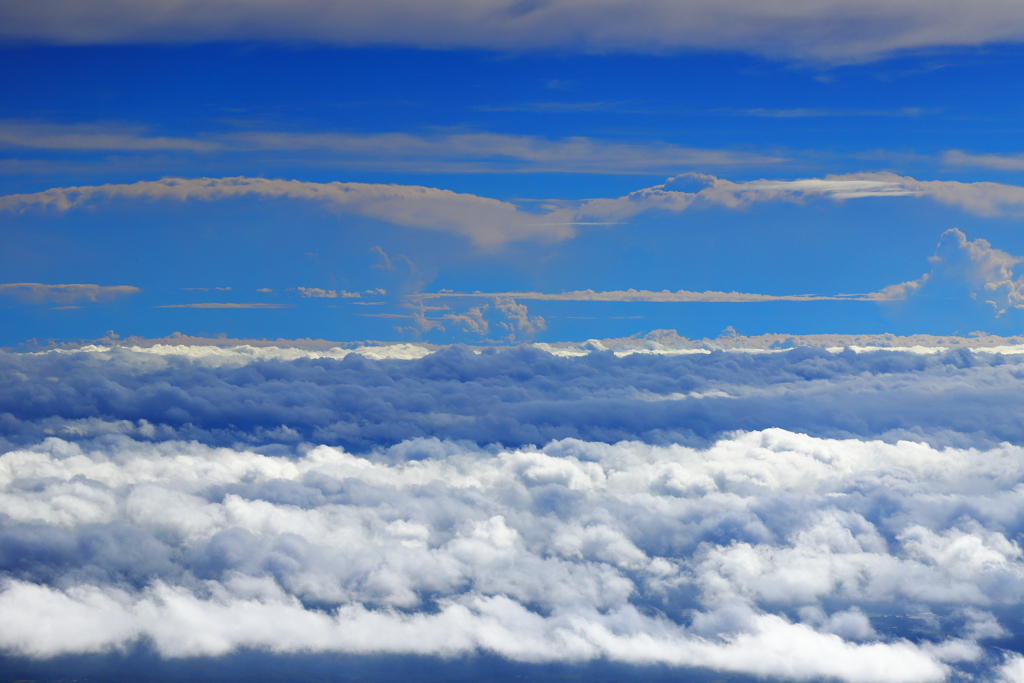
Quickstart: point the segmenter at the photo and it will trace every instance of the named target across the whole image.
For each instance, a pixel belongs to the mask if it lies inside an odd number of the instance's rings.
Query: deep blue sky
[[[8,44],[0,53],[0,195],[29,194],[56,188],[181,178],[257,177],[318,183],[343,182],[430,187],[510,202],[530,214],[547,211],[533,200],[615,199],[690,171],[738,182],[885,171],[921,181],[996,182],[1014,193],[1022,182],[1022,50],[1014,45],[929,49],[850,64],[719,51],[674,50],[664,54],[588,54],[556,49],[513,52],[222,42],[181,45],[45,45]],[[927,196],[768,199],[745,206],[696,205],[683,211],[651,209],[626,216],[577,217],[574,236],[513,238],[486,245],[439,225],[426,230],[402,220],[305,199],[245,197],[212,201],[101,197],[64,211],[12,199],[0,216],[2,282],[136,287],[139,293],[104,297],[0,291],[4,319],[0,344],[11,345],[33,338],[96,338],[109,329],[127,335],[161,336],[174,332],[264,337],[468,341],[507,339],[504,321],[519,339],[554,340],[627,335],[670,327],[689,337],[713,336],[730,324],[742,333],[1017,333],[1024,313],[1015,307],[1016,274],[1003,272],[1006,313],[983,302],[992,273],[970,260],[895,301],[785,301],[761,303],[517,301],[545,320],[533,330],[517,326],[489,299],[434,299],[435,312],[409,309],[415,293],[660,289],[784,295],[866,294],[923,276],[943,232],[955,228],[1008,256],[1024,254],[1020,196],[991,208],[943,203]],[[208,302],[283,305],[273,309],[156,308]],[[360,299],[303,297],[298,287],[362,292]],[[484,304],[485,334],[455,318]],[[378,250],[399,259],[387,270]]]

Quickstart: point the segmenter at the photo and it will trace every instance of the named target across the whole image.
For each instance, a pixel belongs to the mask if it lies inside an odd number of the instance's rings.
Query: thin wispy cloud
[[[995,170],[1016,171],[1024,170],[1024,154],[1003,155],[999,154],[971,154],[957,150],[952,150],[942,154],[942,162],[947,165],[980,168],[986,168]]]
[[[127,285],[105,286],[93,284],[52,284],[30,283],[0,283],[0,296],[10,297],[20,302],[36,304],[55,303],[68,305],[83,302],[97,303],[110,301],[139,293],[142,289]]]
[[[967,11],[960,2],[912,0],[896,6],[885,0],[867,0],[854,6],[838,0],[794,5],[783,0],[691,0],[670,4],[648,0],[637,3],[557,0],[524,8],[512,0],[502,0],[484,7],[467,0],[451,0],[440,5],[403,0],[386,0],[371,5],[347,0],[327,2],[270,0],[254,6],[227,0],[211,0],[201,12],[182,0],[102,1],[83,6],[70,0],[41,0],[31,3],[6,3],[0,37],[9,42],[41,42],[55,44],[178,43],[241,41],[319,42],[345,46],[396,45],[423,48],[475,48],[513,52],[556,48],[564,51],[661,53],[692,49],[732,50],[783,58],[843,63],[875,59],[898,51],[946,46],[971,46],[1024,39],[1024,7],[997,0],[977,0]]]
[[[455,132],[418,135],[404,132],[361,134],[325,132],[302,133],[273,131],[207,132],[193,138],[154,136],[141,127],[106,124],[57,124],[37,122],[0,121],[0,145],[15,149],[75,152],[97,151],[138,152],[184,152],[214,155],[276,152],[289,154],[304,153],[312,160],[338,166],[384,168],[441,172],[517,172],[648,173],[670,172],[681,167],[706,166],[765,166],[783,163],[788,159],[772,154],[693,148],[663,143],[633,143],[579,136],[557,139],[535,136],[474,132]]]
[[[1024,187],[990,182],[927,181],[881,172],[825,176],[821,178],[735,182],[707,175],[689,173],[671,178],[664,184],[638,190],[621,197],[578,201],[550,200],[532,202],[529,212],[521,204],[441,189],[418,186],[336,182],[326,183],[260,178],[167,178],[157,181],[48,189],[44,192],[0,196],[0,210],[21,211],[32,209],[69,210],[114,199],[137,200],[217,201],[242,198],[311,200],[341,211],[383,220],[397,225],[465,236],[480,246],[493,248],[518,240],[560,241],[576,236],[576,226],[622,222],[647,211],[680,212],[691,208],[712,207],[743,209],[761,202],[800,203],[818,198],[840,201],[859,199],[926,198],[981,216],[1015,215],[1024,213]]]
[[[710,291],[703,292],[680,290],[674,292],[666,290],[656,291],[630,289],[626,290],[596,291],[590,289],[557,293],[527,292],[439,292],[416,294],[413,298],[432,299],[459,298],[511,298],[523,300],[552,301],[654,302],[734,302],[741,303],[779,301],[875,301],[879,300],[875,294],[827,295],[808,294],[786,295],[774,295],[753,293]]]
[[[274,303],[231,303],[209,302],[202,302],[200,303],[172,304],[167,304],[154,306],[154,308],[179,308],[202,309],[277,309],[294,307],[290,304]]]

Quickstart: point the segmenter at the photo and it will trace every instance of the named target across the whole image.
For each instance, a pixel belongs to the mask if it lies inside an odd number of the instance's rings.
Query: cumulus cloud
[[[1024,12],[1016,4],[990,0],[975,2],[969,12],[957,2],[908,2],[895,6],[882,0],[870,0],[853,7],[837,0],[809,3],[692,0],[668,4],[645,0],[640,5],[611,2],[558,0],[528,7],[506,0],[484,6],[462,0],[433,4],[391,0],[371,6],[342,0],[327,3],[270,1],[254,6],[230,0],[217,0],[198,9],[186,0],[106,1],[83,6],[63,0],[45,0],[27,5],[9,0],[2,5],[4,20],[0,36],[8,42],[37,41],[60,44],[163,43],[239,40],[313,41],[344,45],[400,45],[431,48],[476,48],[513,51],[558,49],[591,52],[617,51],[655,53],[691,49],[735,50],[778,57],[845,62],[871,59],[900,50],[1019,41],[1024,35]]]
[[[483,450],[436,440],[409,441],[364,458],[321,445],[290,459],[178,441],[153,444],[112,436],[82,447],[56,437],[0,456],[0,565],[7,576],[0,590],[0,647],[34,657],[122,648],[144,639],[164,657],[219,655],[243,647],[282,652],[330,651],[454,656],[484,652],[524,662],[610,661],[690,667],[799,680],[828,677],[846,681],[938,681],[983,655],[976,639],[1000,633],[999,616],[1024,600],[1024,571],[1017,543],[1023,453],[1008,444],[988,451],[931,448],[921,444],[823,440],[775,429],[733,436],[705,449],[560,440],[541,448]],[[925,607],[949,635],[937,643],[910,628],[894,636],[878,632],[865,613],[901,615]]]
[[[51,284],[29,283],[9,283],[0,285],[0,295],[9,296],[20,302],[37,304],[52,303],[67,305],[83,302],[105,302],[141,292],[140,288],[125,285],[103,286],[92,284]]]
[[[934,254],[929,260],[933,266],[932,270],[918,279],[890,286],[868,296],[874,300],[885,301],[901,300],[918,293],[941,288],[966,289],[970,297],[981,300],[990,305],[997,316],[1002,315],[1012,308],[1024,308],[1024,275],[1015,276],[1015,269],[1024,259],[995,248],[985,239],[968,240],[963,232],[956,228],[944,231]]]
[[[838,349],[810,348],[779,349],[801,343],[781,336],[773,343],[776,353],[743,353],[690,344],[666,346],[641,340],[615,353],[597,341],[567,349],[544,346],[498,350],[451,347],[435,352],[421,344],[325,349],[161,345],[150,348],[109,347],[30,354],[0,354],[0,447],[10,448],[52,436],[76,440],[114,432],[153,440],[194,439],[217,445],[322,443],[363,452],[422,436],[519,447],[568,437],[602,441],[639,440],[650,443],[705,444],[735,429],[784,428],[820,436],[923,440],[938,445],[987,447],[1005,441],[1024,444],[1024,430],[1015,411],[1024,399],[1018,376],[1024,356],[931,347],[922,354],[888,350],[860,353],[842,351],[843,340]],[[494,334],[500,321],[517,322],[480,312]]]

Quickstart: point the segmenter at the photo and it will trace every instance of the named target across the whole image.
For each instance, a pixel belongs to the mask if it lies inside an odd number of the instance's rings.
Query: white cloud
[[[140,288],[125,285],[111,286],[103,286],[92,284],[58,284],[54,285],[35,283],[9,283],[0,285],[0,295],[10,296],[21,302],[38,304],[47,303],[69,304],[83,302],[104,302],[141,292]]]
[[[183,441],[148,443],[112,435],[85,447],[54,438],[0,455],[0,532],[18,534],[17,557],[0,589],[0,648],[35,657],[126,648],[145,638],[163,657],[217,656],[242,647],[281,652],[392,653],[453,656],[484,652],[523,662],[579,662],[601,658],[626,663],[694,667],[789,680],[832,678],[853,683],[942,681],[983,654],[975,639],[1002,633],[990,606],[1017,607],[1024,599],[1024,561],[1007,528],[1024,511],[1024,451],[1008,444],[991,449],[934,449],[918,443],[820,439],[772,429],[727,437],[706,449],[561,440],[540,449],[481,449],[434,440],[409,441],[364,458],[322,445],[289,459]],[[880,635],[860,605],[894,615],[928,608],[952,636],[938,643]]]
[[[890,286],[869,296],[879,301],[891,301],[900,300],[929,289],[940,287],[966,288],[972,297],[991,305],[996,315],[1002,315],[1012,308],[1024,308],[1024,275],[1015,276],[1015,269],[1024,259],[995,248],[985,239],[968,240],[963,232],[956,228],[944,231],[934,254],[929,260],[934,268],[919,279]]]
[[[686,49],[735,50],[778,57],[846,62],[875,58],[899,50],[1019,41],[1024,35],[1024,11],[1018,4],[996,0],[978,0],[967,11],[962,4],[948,0],[893,3],[882,0],[867,0],[854,7],[842,1],[801,2],[734,0],[693,0],[671,3],[643,0],[640,4],[595,0],[555,0],[540,4],[524,5],[508,0],[482,5],[464,0],[435,3],[389,0],[371,5],[344,0],[328,2],[270,0],[256,5],[230,0],[214,0],[199,7],[186,0],[106,0],[85,6],[65,0],[41,0],[33,3],[5,2],[0,37],[12,42],[39,41],[63,44],[164,43],[239,40],[313,41],[345,45],[401,45],[432,48],[477,48],[514,51],[556,49],[595,52],[617,51],[659,53]]]

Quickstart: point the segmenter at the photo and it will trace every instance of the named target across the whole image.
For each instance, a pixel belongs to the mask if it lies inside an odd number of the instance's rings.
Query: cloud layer
[[[1015,409],[1024,399],[1019,377],[1024,357],[956,350],[921,355],[892,351],[858,353],[801,348],[767,354],[708,351],[678,355],[640,353],[619,357],[594,345],[577,357],[556,357],[538,348],[524,347],[478,353],[464,347],[450,347],[429,355],[425,348],[398,346],[352,352],[344,350],[313,352],[300,349],[211,349],[182,346],[135,352],[122,348],[93,353],[0,354],[0,419],[7,448],[53,436],[74,440],[111,433],[158,440],[195,439],[212,444],[270,445],[290,451],[303,442],[341,446],[361,453],[421,436],[518,446],[571,437],[600,441],[639,440],[654,444],[704,444],[734,429],[757,430],[776,426],[819,436],[922,440],[938,445],[989,447],[1004,441],[1024,444],[1024,428]]]
[[[696,0],[668,3],[645,0],[639,4],[594,0],[557,0],[526,5],[509,0],[481,5],[463,0],[429,3],[395,0],[367,5],[349,0],[284,2],[272,0],[254,5],[233,0],[217,0],[199,5],[188,0],[102,1],[85,6],[65,0],[44,0],[29,4],[8,0],[0,4],[0,37],[8,42],[37,41],[60,44],[167,43],[236,40],[267,40],[291,43],[309,41],[345,45],[400,45],[430,48],[475,48],[516,51],[557,49],[590,52],[630,52],[659,53],[691,49],[734,50],[777,57],[844,62],[861,61],[908,49],[1020,41],[1024,35],[1024,12],[1018,4],[999,0],[980,0],[967,9],[957,2],[905,2],[897,5],[881,0],[869,0],[854,7],[838,0],[811,3]]]
[[[621,197],[576,201],[554,200],[515,203],[470,194],[420,186],[333,182],[327,183],[245,177],[184,179],[174,178],[125,184],[57,188],[35,193],[0,196],[0,212],[39,209],[64,211],[115,199],[134,200],[220,201],[240,198],[305,200],[321,203],[333,209],[386,221],[401,226],[465,236],[478,245],[492,248],[517,240],[561,241],[575,236],[579,225],[621,222],[648,211],[680,212],[692,207],[742,209],[759,202],[802,202],[817,199],[846,200],[872,198],[924,197],[981,216],[1018,215],[1024,212],[1024,187],[990,182],[922,181],[886,172],[832,175],[821,178],[736,182],[691,172],[668,179],[665,183],[635,191]]]
[[[830,677],[845,681],[938,681],[958,664],[984,658],[976,641],[1004,635],[996,613],[1012,609],[1024,598],[1024,574],[1015,542],[1021,452],[1009,446],[986,452],[931,449],[922,445],[820,440],[777,429],[723,440],[709,450],[562,440],[539,450],[478,450],[440,441],[410,441],[366,459],[321,446],[293,460],[178,441],[152,445],[117,436],[84,449],[56,438],[0,457],[3,514],[0,561],[8,576],[0,592],[0,644],[8,651],[36,656],[103,651],[145,638],[165,657],[219,655],[243,646],[279,652],[314,651],[454,655],[486,652],[525,662],[607,660],[709,669],[795,680]],[[935,642],[880,633],[865,616],[864,608],[898,614],[925,608],[945,635]]]
[[[428,355],[422,347],[305,348],[184,346],[120,347],[0,355],[0,653],[32,659],[143,648],[165,658],[214,657],[239,651],[452,657],[484,654],[517,662],[577,664],[598,660],[794,680],[921,682],[946,680],[970,672],[1011,680],[1020,663],[995,649],[1011,646],[1023,598],[1024,426],[1018,416],[1024,355],[935,349],[922,353],[798,348],[769,353],[710,350],[684,355],[603,352],[595,341],[588,355],[561,358],[534,347],[482,351],[453,346]]]

